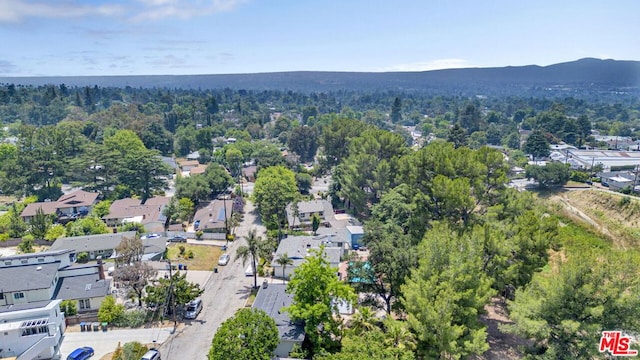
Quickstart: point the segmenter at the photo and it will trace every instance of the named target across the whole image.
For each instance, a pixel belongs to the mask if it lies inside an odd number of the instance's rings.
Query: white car
[[[144,240],[145,239],[153,239],[162,237],[159,235],[161,234],[154,233],[150,233],[141,237],[140,239]]]
[[[223,266],[227,265],[230,260],[230,255],[226,253],[225,253],[223,254],[222,254],[219,260],[218,265]]]

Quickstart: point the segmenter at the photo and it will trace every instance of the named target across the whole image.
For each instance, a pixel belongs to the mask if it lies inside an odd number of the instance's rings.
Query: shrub
[[[65,300],[60,303],[60,307],[61,311],[66,315],[64,316],[73,316],[77,314],[77,305],[75,300]]]
[[[626,196],[625,196],[620,199],[619,204],[621,206],[625,206],[629,204],[630,204],[631,200],[630,197]]]
[[[149,349],[141,343],[137,342],[129,342],[124,344],[121,348],[116,349],[112,358],[114,360],[129,360],[140,359]]]
[[[98,312],[98,320],[101,322],[113,323],[117,321],[124,313],[124,306],[121,304],[116,304],[115,299],[111,296],[107,296],[103,302]]]
[[[184,245],[180,245],[178,246],[179,252],[180,255],[184,255],[185,251],[185,247]]]
[[[84,263],[88,262],[89,258],[89,254],[86,252],[81,252],[77,254],[76,261],[79,263]]]
[[[194,252],[191,250],[189,250],[186,254],[186,258],[191,259],[195,258],[194,257]]]
[[[134,328],[143,326],[147,322],[148,314],[146,310],[140,310],[134,309],[136,310],[132,310],[126,311],[118,318],[113,322],[113,325],[119,327],[130,327]]]
[[[196,239],[201,240],[203,235],[203,231],[202,230],[198,230],[197,232],[196,230]]]

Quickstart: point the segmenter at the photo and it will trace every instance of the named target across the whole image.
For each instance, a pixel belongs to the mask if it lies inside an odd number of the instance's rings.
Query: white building
[[[281,240],[271,265],[274,270],[274,277],[279,278],[290,278],[297,268],[306,260],[305,258],[310,255],[312,250],[317,250],[324,245],[324,256],[331,266],[337,269],[340,263],[341,258],[345,252],[345,247],[344,240],[336,236],[328,235],[320,235],[315,237],[307,236],[289,236]],[[288,265],[283,269],[283,266],[277,263],[277,259],[283,254],[287,254],[288,258],[292,260],[292,264]]]
[[[18,360],[45,359],[60,359],[60,347],[66,327],[65,326],[64,316],[59,307],[61,300],[52,300],[15,305],[0,305],[0,358],[14,358]]]

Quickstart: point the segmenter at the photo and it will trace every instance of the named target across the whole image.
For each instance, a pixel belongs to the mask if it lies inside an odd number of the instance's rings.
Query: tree
[[[298,126],[292,130],[289,136],[288,143],[289,149],[299,155],[301,162],[312,162],[316,154],[318,147],[318,132],[316,127],[302,126]]]
[[[178,178],[176,182],[176,191],[175,196],[178,198],[189,198],[195,205],[199,204],[201,200],[208,198],[211,193],[211,188],[206,178],[202,175],[197,174],[187,177]]]
[[[548,143],[544,135],[541,131],[536,130],[528,137],[524,145],[523,149],[526,153],[532,155],[534,160],[545,157],[549,156],[550,152],[550,148]]]
[[[316,214],[314,213],[311,218],[312,222],[312,226],[313,234],[316,235],[317,235],[317,231],[319,228],[321,221],[320,217]]]
[[[324,246],[319,249],[312,249],[304,262],[300,265],[287,285],[287,293],[293,294],[293,304],[283,310],[290,314],[293,321],[305,321],[305,331],[312,346],[311,353],[315,354],[323,350],[330,350],[334,348],[340,337],[340,324],[337,306],[339,300],[352,305],[356,298],[352,288],[344,282],[340,281],[336,275],[337,269],[331,267],[324,255]]]
[[[33,247],[34,243],[33,238],[29,236],[24,236],[18,246],[18,250],[22,253],[33,253],[34,251]]]
[[[595,248],[574,250],[567,254],[567,259],[563,261],[558,256],[545,271],[536,274],[530,286],[516,290],[515,302],[509,304],[510,314],[515,323],[504,328],[510,332],[536,340],[536,358],[549,359],[584,359],[600,357],[597,346],[602,331],[616,329],[628,334],[636,334],[640,329],[637,313],[640,309],[640,299],[637,295],[640,285],[635,274],[640,270],[640,259],[637,253],[609,249],[605,251]]]
[[[491,281],[482,271],[482,245],[467,235],[460,236],[443,224],[436,224],[425,236],[417,254],[420,260],[418,269],[412,270],[411,275],[402,287],[403,296],[402,301],[407,313],[407,319],[418,340],[418,354],[427,358],[456,359],[472,354],[481,354],[489,348],[486,342],[486,330],[479,321],[478,314],[483,312],[484,306],[492,296]]]
[[[98,202],[92,209],[92,210],[91,214],[99,218],[103,218],[105,216],[109,214],[112,201],[106,200],[105,200]]]
[[[205,171],[204,176],[208,182],[211,195],[215,196],[227,190],[233,183],[233,178],[229,174],[225,168],[218,164],[213,163],[208,165]],[[234,168],[229,168],[232,169],[232,173],[234,173]]]
[[[450,129],[447,137],[447,141],[453,143],[455,148],[466,146],[468,142],[467,133],[465,129],[456,123]]]
[[[73,316],[77,314],[78,310],[77,309],[77,301],[75,300],[63,300],[60,304],[60,309],[65,315],[65,317]]]
[[[88,216],[78,220],[67,223],[66,228],[66,233],[68,237],[100,234],[106,234],[112,232],[104,222],[100,219],[96,217],[92,216]]]
[[[410,273],[417,265],[418,260],[416,255],[415,246],[411,241],[410,236],[403,233],[401,228],[390,221],[384,224],[376,220],[365,222],[365,234],[362,240],[369,250],[369,256],[366,263],[355,263],[353,268],[349,268],[349,278],[359,278],[358,286],[364,291],[376,293],[384,301],[386,313],[391,314],[393,307],[399,305],[394,302],[401,294],[401,287]]]
[[[212,345],[208,354],[208,360],[226,359],[232,354],[233,359],[242,360],[270,360],[273,356],[273,352],[276,348],[279,342],[278,330],[275,321],[266,313],[259,309],[254,309],[244,308],[237,311],[234,316],[224,321],[216,332],[212,340]]]
[[[156,276],[157,271],[148,264],[140,261],[137,261],[130,265],[118,267],[114,270],[113,277],[114,281],[119,282],[125,286],[131,288],[136,293],[138,300],[138,306],[142,306],[143,292],[149,280]]]
[[[360,306],[353,315],[349,323],[348,322],[349,331],[358,336],[373,330],[377,328],[376,324],[375,313],[370,307],[364,306]]]
[[[160,305],[165,306],[169,313],[174,312],[176,304],[186,304],[195,299],[202,294],[204,290],[200,289],[199,284],[190,282],[186,280],[186,273],[177,272],[172,274],[172,278],[161,278],[157,280],[153,284],[146,287],[146,295],[143,301],[148,305]]]
[[[36,213],[29,223],[31,236],[32,234],[35,239],[44,239],[49,229],[52,225],[51,221],[50,216],[45,215],[41,207],[36,210]]]
[[[280,255],[276,260],[276,263],[281,266],[282,266],[282,271],[283,285],[285,282],[285,278],[286,280],[285,274],[285,270],[288,265],[292,265],[293,263],[293,259],[289,258],[288,254],[285,252],[285,253]]]
[[[115,297],[108,295],[110,296],[106,296],[101,305],[98,312],[98,320],[101,322],[113,323],[113,322],[121,317],[124,313],[124,305],[120,304],[116,304]]]
[[[390,116],[392,123],[396,124],[400,122],[401,122],[402,118],[402,113],[401,115],[402,107],[402,103],[399,97],[395,97],[394,101],[391,108],[391,114]]]
[[[415,359],[415,355],[411,350],[387,345],[386,341],[386,335],[380,329],[376,328],[372,330],[359,335],[351,334],[346,334],[342,341],[342,346],[341,351],[333,354],[324,354],[314,357],[314,359],[323,360],[358,360],[362,359],[373,360],[411,360]]]
[[[260,237],[256,235],[256,229],[251,229],[245,238],[247,245],[240,246],[236,251],[236,255],[235,259],[242,259],[243,267],[249,259],[251,263],[254,279],[254,288],[258,288],[257,281],[257,263],[261,257],[270,252],[267,248],[267,242]]]
[[[299,189],[300,193],[307,195],[308,195],[313,183],[312,176],[306,173],[296,173],[296,182]]]
[[[527,178],[532,178],[539,183],[540,188],[548,188],[565,186],[570,177],[570,166],[567,164],[563,164],[559,162],[552,162],[545,165],[546,166],[531,165],[527,166],[525,174]]]
[[[285,220],[286,206],[296,198],[299,192],[297,186],[294,173],[290,170],[282,166],[275,166],[260,170],[254,188],[253,197],[262,219],[270,229],[279,228]],[[275,217],[276,221],[271,221]]]

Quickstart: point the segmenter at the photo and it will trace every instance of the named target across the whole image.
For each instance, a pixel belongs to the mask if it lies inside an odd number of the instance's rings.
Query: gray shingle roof
[[[287,313],[280,310],[284,307],[290,306],[293,300],[293,296],[285,292],[286,284],[268,284],[267,288],[261,287],[257,294],[252,307],[258,309],[265,311],[276,323],[280,338],[286,340],[302,341],[305,335],[303,326],[297,323],[293,323]]]
[[[54,293],[54,299],[66,300],[102,297],[108,295],[110,287],[111,279],[104,279],[100,280],[98,274],[88,274],[79,276],[65,277],[60,279]]]
[[[108,250],[115,249],[125,236],[129,238],[137,236],[135,231],[130,231],[128,232],[103,234],[71,237],[67,237],[58,239],[51,245],[50,250],[53,251],[55,250],[70,249],[77,251],[89,251]]]
[[[0,268],[0,292],[14,292],[41,289],[49,289],[51,285],[60,265],[60,262],[35,264],[12,266]]]

